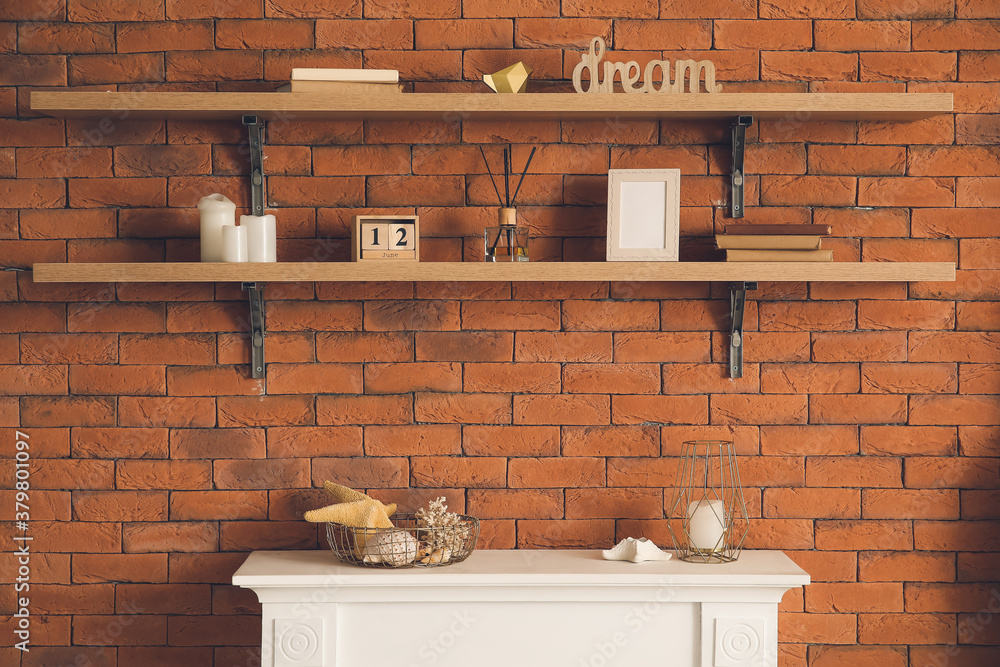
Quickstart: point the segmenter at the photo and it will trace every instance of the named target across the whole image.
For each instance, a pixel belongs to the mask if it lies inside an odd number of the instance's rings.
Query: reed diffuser
[[[509,144],[503,151],[503,176],[504,192],[502,196],[482,146],[480,146],[481,153],[499,202],[498,225],[494,227],[487,227],[485,231],[485,261],[529,261],[528,250],[528,228],[517,226],[516,207],[516,199],[537,147],[532,148],[512,195],[511,196],[510,184],[512,172],[512,151]]]

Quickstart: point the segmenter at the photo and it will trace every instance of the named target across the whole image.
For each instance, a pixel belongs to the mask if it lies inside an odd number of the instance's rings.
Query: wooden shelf
[[[530,262],[526,263],[426,262],[296,263],[250,264],[202,263],[40,263],[33,266],[34,282],[196,282],[251,281],[269,282],[360,281],[462,281],[466,282],[503,281],[812,281],[862,282],[867,281],[955,281],[955,263],[834,262],[830,263],[755,262],[733,263],[663,262]]]
[[[51,116],[73,118],[109,115],[134,118],[233,119],[243,114],[254,114],[267,119],[299,120],[312,118],[354,120],[517,120],[676,119],[729,118],[742,113],[761,119],[790,118],[799,123],[808,120],[860,120],[901,121],[921,119],[954,110],[952,93],[791,93],[605,94],[547,93],[523,94],[461,93],[410,93],[382,95],[337,95],[316,93],[192,92],[61,92],[31,91],[31,109]]]

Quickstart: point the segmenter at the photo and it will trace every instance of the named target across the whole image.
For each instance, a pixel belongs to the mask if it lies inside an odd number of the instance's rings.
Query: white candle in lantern
[[[246,228],[247,240],[248,262],[276,262],[276,220],[274,215],[269,214],[261,216],[244,215],[240,217],[240,226]]]
[[[723,500],[715,500],[703,499],[689,504],[687,511],[688,519],[687,531],[690,539],[690,548],[705,552],[710,552],[724,549],[724,542],[725,524],[726,520]]]
[[[235,226],[235,213],[236,205],[223,195],[217,193],[202,197],[198,204],[200,216],[201,240],[201,262],[216,262],[223,261],[223,250],[222,227],[227,226]]]
[[[222,262],[248,262],[247,245],[247,237],[245,228],[232,225],[226,225],[222,227]]]

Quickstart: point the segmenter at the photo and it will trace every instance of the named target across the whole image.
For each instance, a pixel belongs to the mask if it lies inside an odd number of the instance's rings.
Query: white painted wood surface
[[[603,560],[597,550],[553,550],[475,551],[466,562],[440,568],[383,570],[341,564],[328,550],[254,552],[233,576],[233,584],[254,590],[263,604],[262,665],[269,667],[506,667],[510,665],[586,667],[649,664],[700,667],[760,667],[777,665],[777,606],[787,589],[808,584],[810,576],[779,551],[745,551],[736,563],[707,565],[677,561],[634,563]]]

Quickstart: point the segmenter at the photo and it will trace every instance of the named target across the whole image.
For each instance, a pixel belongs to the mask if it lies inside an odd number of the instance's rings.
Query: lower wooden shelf
[[[447,282],[526,281],[805,281],[868,282],[954,281],[956,266],[950,262],[905,263],[885,262],[840,262],[822,263],[800,262],[536,262],[514,263],[458,262],[330,262],[248,263],[40,263],[33,266],[34,282],[238,282],[411,281]]]

